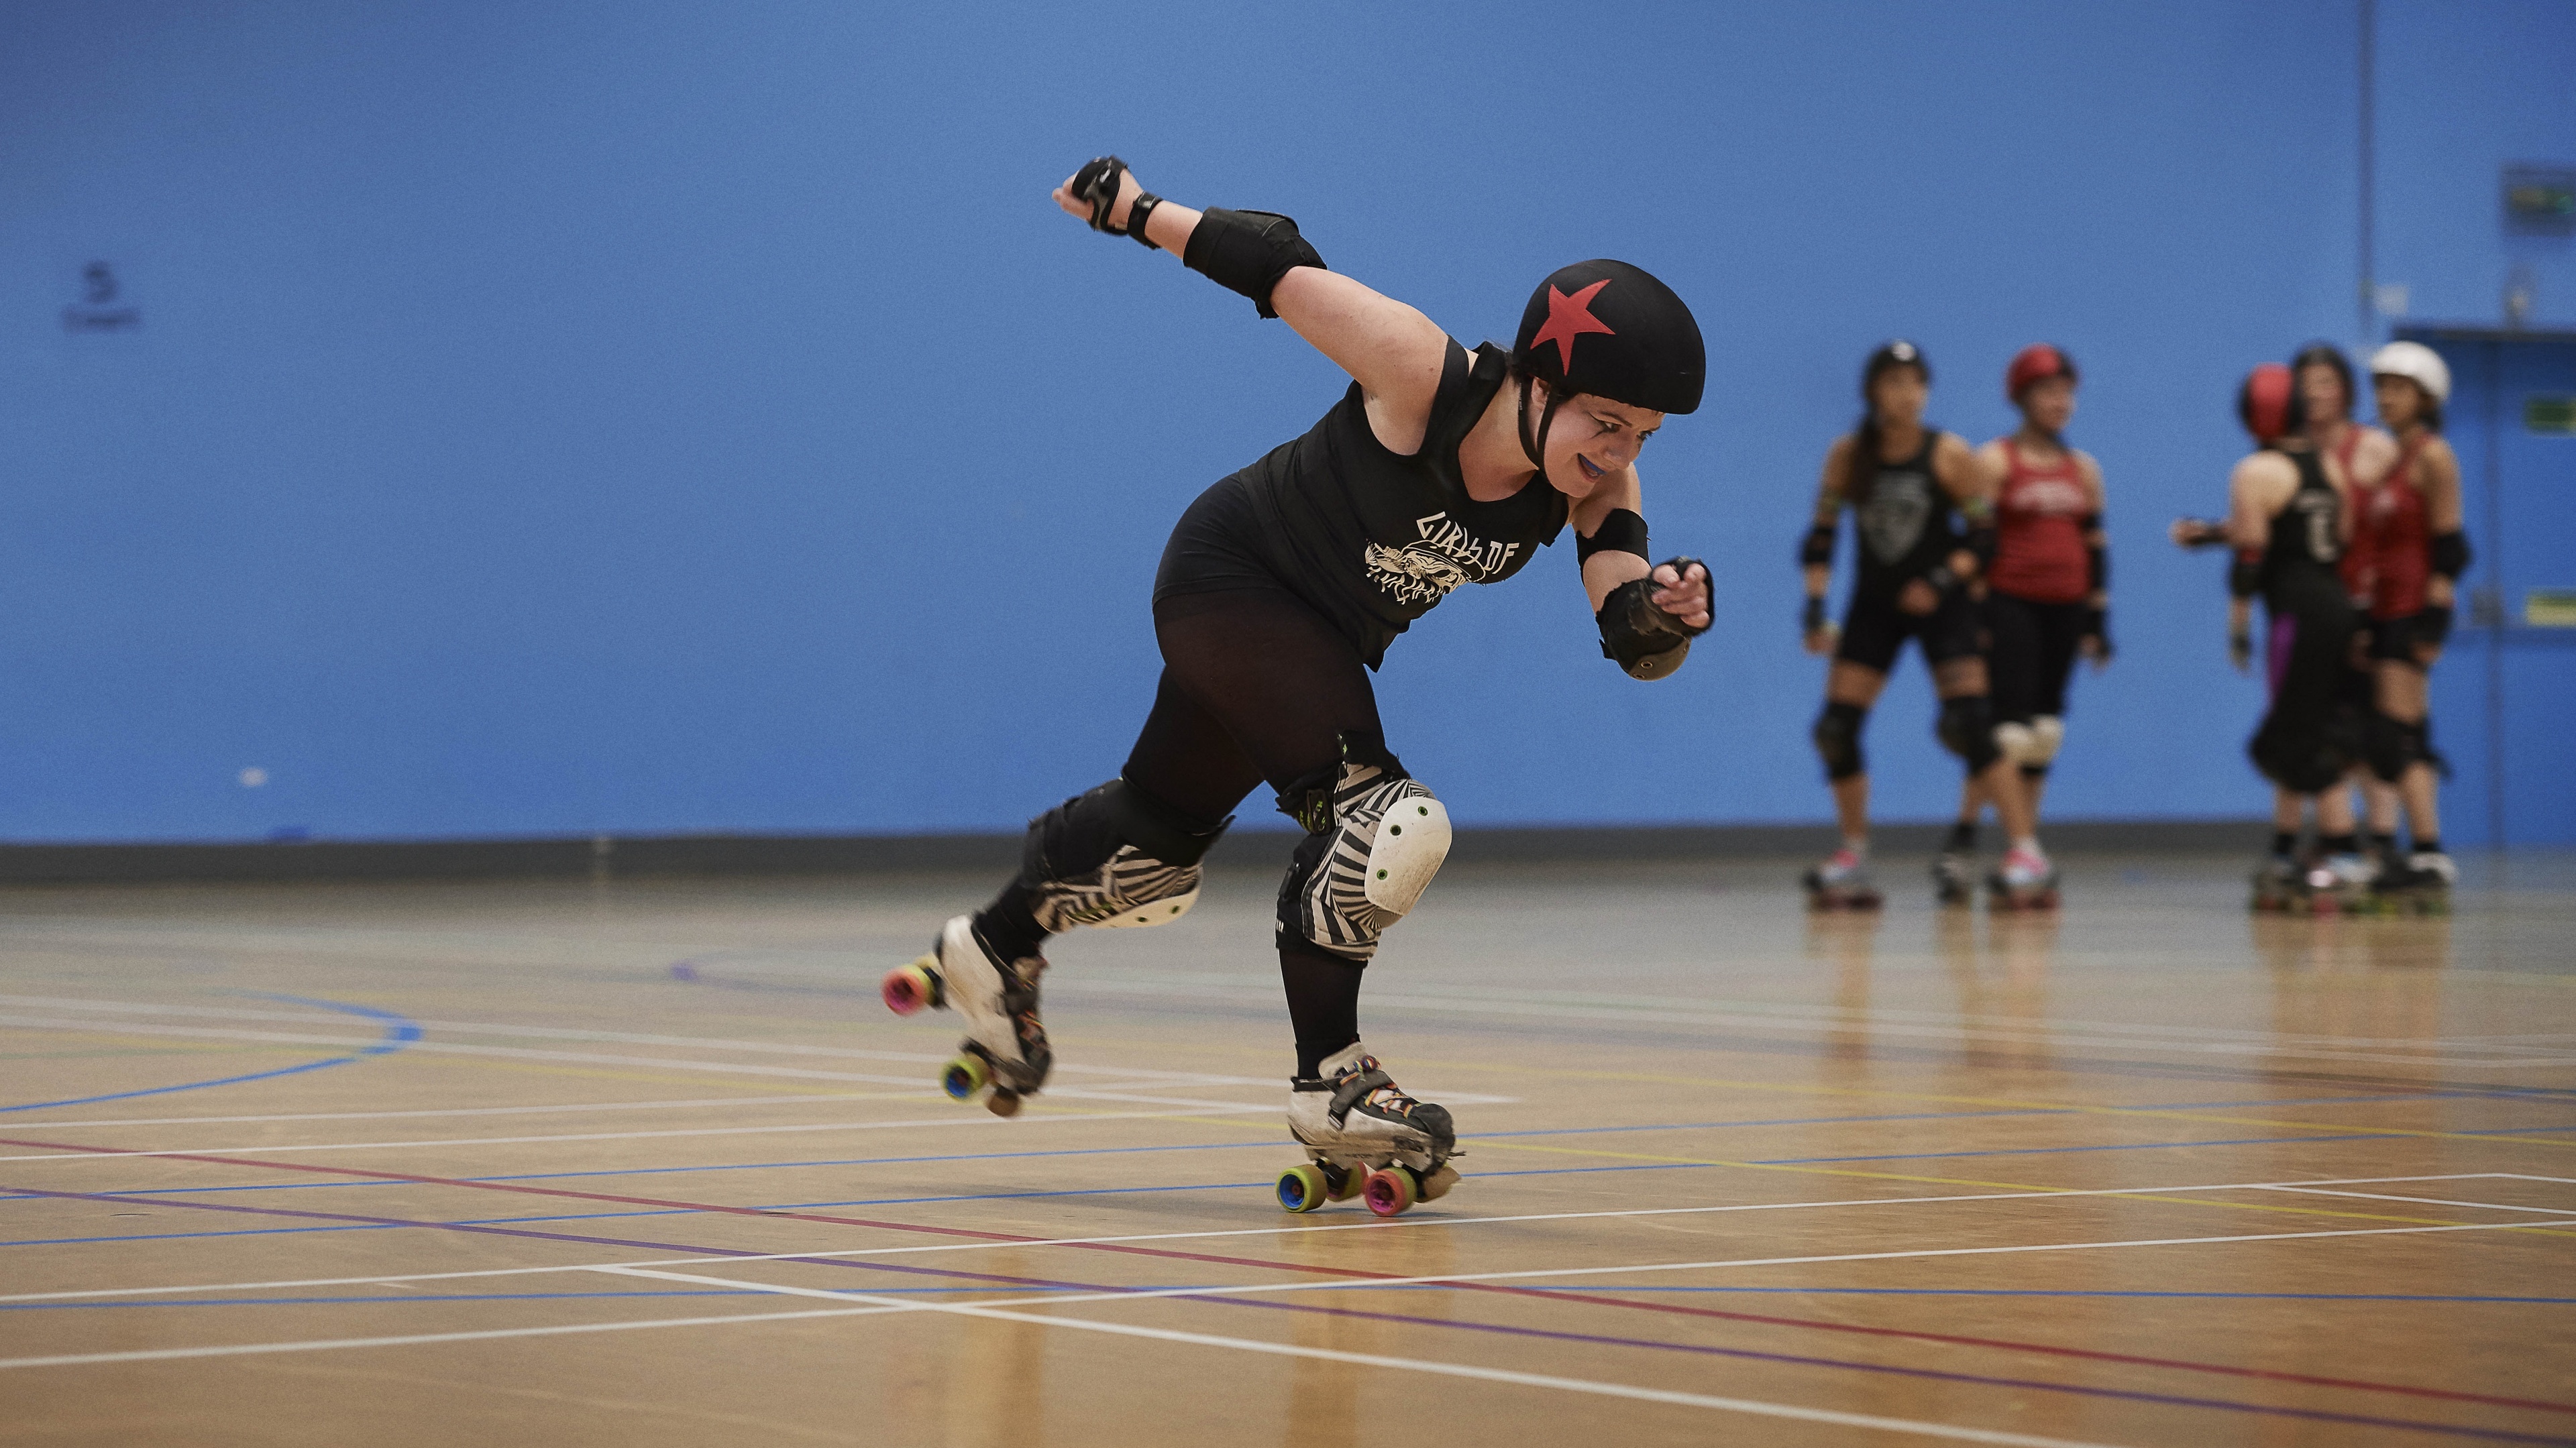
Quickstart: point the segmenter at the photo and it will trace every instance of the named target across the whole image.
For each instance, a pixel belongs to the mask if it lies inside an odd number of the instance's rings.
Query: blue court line
[[[384,1023],[379,1041],[347,1054],[254,1073],[100,1095],[0,1106],[0,1113],[82,1105],[232,1085],[311,1072],[399,1051],[422,1037],[422,1027],[401,1014],[361,1005],[260,992],[243,992],[259,998],[307,1006],[371,1019]],[[100,1022],[101,1030],[112,1030],[114,1022]]]

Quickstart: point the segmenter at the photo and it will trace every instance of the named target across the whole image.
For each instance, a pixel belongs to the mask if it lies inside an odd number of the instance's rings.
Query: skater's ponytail
[[[1843,490],[1845,496],[1855,508],[1866,502],[1868,490],[1877,473],[1882,436],[1875,408],[1866,406],[1853,434],[1853,446],[1848,458]]]

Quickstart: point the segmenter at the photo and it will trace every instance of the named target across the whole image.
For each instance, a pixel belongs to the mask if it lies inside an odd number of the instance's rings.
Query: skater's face
[[[2298,382],[2305,404],[2305,410],[2311,426],[2330,424],[2347,420],[2349,405],[2341,377],[2332,366],[2320,362],[2310,364],[2300,370]]]
[[[2075,413],[2076,392],[2074,382],[2063,376],[2051,376],[2032,383],[2022,391],[2021,406],[2026,420],[2040,432],[2053,435],[2062,432]]]
[[[1586,394],[1575,394],[1559,407],[1549,425],[1543,453],[1547,481],[1566,497],[1578,499],[1590,496],[1635,462],[1646,439],[1659,428],[1666,414]],[[1549,394],[1546,382],[1534,379],[1529,390],[1533,425],[1544,412]]]
[[[2423,410],[2423,396],[2417,383],[2406,377],[2382,374],[2374,379],[2377,408],[2381,422],[2391,430],[2400,430],[2418,422]]]
[[[1929,383],[1921,371],[1911,366],[1896,366],[1882,373],[1870,386],[1870,400],[1875,415],[1882,427],[1906,428],[1918,426],[1928,401]]]

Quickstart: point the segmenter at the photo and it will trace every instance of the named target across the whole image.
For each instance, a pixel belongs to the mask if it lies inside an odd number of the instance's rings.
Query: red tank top
[[[2040,469],[2024,460],[2014,439],[2002,441],[2008,468],[1998,499],[1996,552],[1988,578],[1993,589],[2033,602],[2062,604],[2083,601],[2090,592],[2089,568],[2081,521],[2094,511],[2071,450],[2052,466]]]
[[[2355,541],[2366,539],[2372,561],[2367,592],[2371,617],[2384,621],[2419,614],[2426,605],[2430,539],[2428,509],[2424,492],[2413,483],[2413,469],[2428,434],[2419,431],[2403,445],[2398,461],[2380,484],[2357,493],[2355,513]]]
[[[2341,581],[2356,607],[2367,607],[2377,579],[2377,561],[2372,537],[2358,519],[2366,509],[2366,498],[2371,491],[2359,481],[2352,466],[2363,429],[2356,425],[2346,427],[2332,453],[2351,498],[2356,522],[2338,564]]]

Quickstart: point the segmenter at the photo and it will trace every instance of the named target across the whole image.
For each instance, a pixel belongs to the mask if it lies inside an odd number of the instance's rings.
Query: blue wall
[[[1649,450],[1648,509],[1660,544],[1717,559],[1723,628],[1672,683],[1635,686],[1598,658],[1568,555],[1452,599],[1395,649],[1380,685],[1395,747],[1472,822],[1820,818],[1826,801],[1805,737],[1822,670],[1795,649],[1793,551],[1823,446],[1852,417],[1858,359],[1891,332],[1918,338],[1940,367],[1937,419],[1981,439],[2007,426],[1998,369],[2026,341],[2062,342],[2087,368],[2076,439],[2105,459],[2113,504],[2120,662],[2081,683],[2053,807],[2067,816],[2223,816],[2262,808],[2240,752],[2259,694],[2224,667],[2216,570],[2160,542],[2170,515],[2214,508],[2238,444],[2226,403],[2241,370],[2316,334],[2354,342],[2356,32],[2352,4],[1625,6],[1303,6],[1292,18],[1203,8],[628,4],[109,4],[0,11],[0,839],[997,829],[1115,769],[1152,689],[1148,580],[1168,525],[1200,487],[1308,424],[1340,388],[1329,364],[1171,260],[1085,234],[1044,193],[1087,154],[1115,148],[1167,195],[1293,212],[1337,267],[1418,304],[1464,339],[1507,335],[1530,284],[1561,261],[1608,252],[1649,266],[1694,302],[1713,347],[1710,403]],[[2510,252],[2495,223],[2494,167],[2571,146],[2576,6],[2383,2],[2381,276],[2409,283],[2417,316],[2489,317],[2510,260],[2538,267],[2541,321],[2576,322],[2576,272],[2562,247]],[[1957,771],[1931,744],[1928,688],[1908,661],[1872,724],[1884,814],[1945,811]],[[70,333],[59,320],[92,260],[110,262],[139,329]]]

